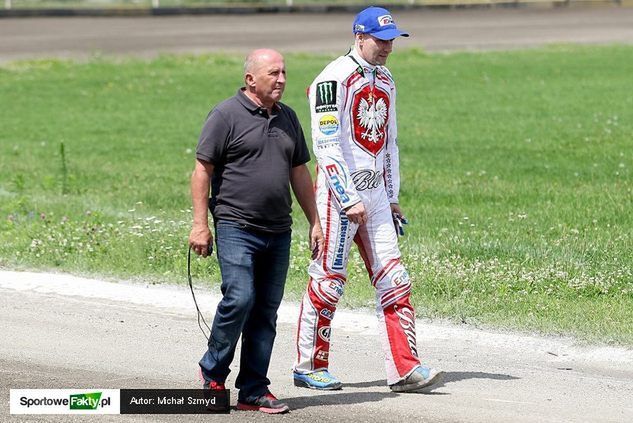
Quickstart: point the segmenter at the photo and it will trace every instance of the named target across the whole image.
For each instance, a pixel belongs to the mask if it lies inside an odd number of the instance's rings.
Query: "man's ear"
[[[255,85],[255,79],[252,73],[246,73],[245,76],[245,84],[250,87],[254,87]]]

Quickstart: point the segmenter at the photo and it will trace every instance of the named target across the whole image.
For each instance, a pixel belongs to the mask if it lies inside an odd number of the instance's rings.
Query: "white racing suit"
[[[322,259],[312,261],[309,267],[309,283],[301,305],[297,338],[297,359],[293,370],[302,374],[328,369],[331,321],[347,280],[347,263],[352,240],[356,243],[368,271],[371,283],[376,289],[376,309],[382,346],[385,354],[388,385],[396,383],[410,374],[419,364],[416,346],[415,314],[410,302],[411,283],[407,272],[400,261],[400,253],[389,203],[398,203],[399,169],[395,105],[396,96],[395,85],[391,75],[385,67],[368,65],[353,49],[350,53],[331,62],[313,82],[308,92],[311,115],[313,148],[318,162],[316,188],[317,205],[324,236],[325,245]],[[362,201],[368,216],[367,223],[360,226],[349,221],[343,209]]]

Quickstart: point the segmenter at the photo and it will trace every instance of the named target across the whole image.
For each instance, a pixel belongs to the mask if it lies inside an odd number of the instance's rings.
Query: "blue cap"
[[[397,28],[389,11],[383,8],[377,7],[370,7],[363,10],[356,16],[353,26],[353,33],[356,34],[360,33],[369,34],[381,40],[390,40],[400,36],[409,37],[408,33],[401,31]]]

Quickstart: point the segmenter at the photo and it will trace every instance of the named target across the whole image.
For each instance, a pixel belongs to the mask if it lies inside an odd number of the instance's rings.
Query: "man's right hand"
[[[363,203],[359,202],[345,209],[345,212],[349,220],[353,223],[361,225],[367,223],[367,214]]]
[[[213,236],[207,225],[199,225],[192,228],[189,239],[189,244],[192,250],[198,255],[205,257],[209,256],[210,247],[213,242]]]

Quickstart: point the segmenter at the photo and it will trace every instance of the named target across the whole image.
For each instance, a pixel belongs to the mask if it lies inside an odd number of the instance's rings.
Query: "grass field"
[[[429,54],[416,50],[395,52],[389,64],[398,81],[399,128],[403,185],[401,203],[411,223],[402,244],[404,259],[415,282],[413,298],[419,317],[448,318],[457,322],[555,334],[570,334],[584,340],[633,345],[633,47],[554,47],[535,50],[481,53]],[[186,247],[191,217],[188,187],[198,133],[210,107],[234,93],[241,82],[242,58],[219,55],[199,56],[166,56],[150,61],[131,60],[115,61],[96,57],[84,63],[52,60],[7,63],[0,68],[0,266],[8,268],[60,270],[106,277],[185,283]],[[283,101],[295,108],[309,133],[305,86],[331,58],[326,56],[288,55],[289,84]],[[307,228],[297,206],[292,263],[286,297],[298,300],[306,284]],[[372,306],[374,297],[355,249],[343,305]],[[219,280],[215,259],[194,261],[193,270],[197,281]]]

